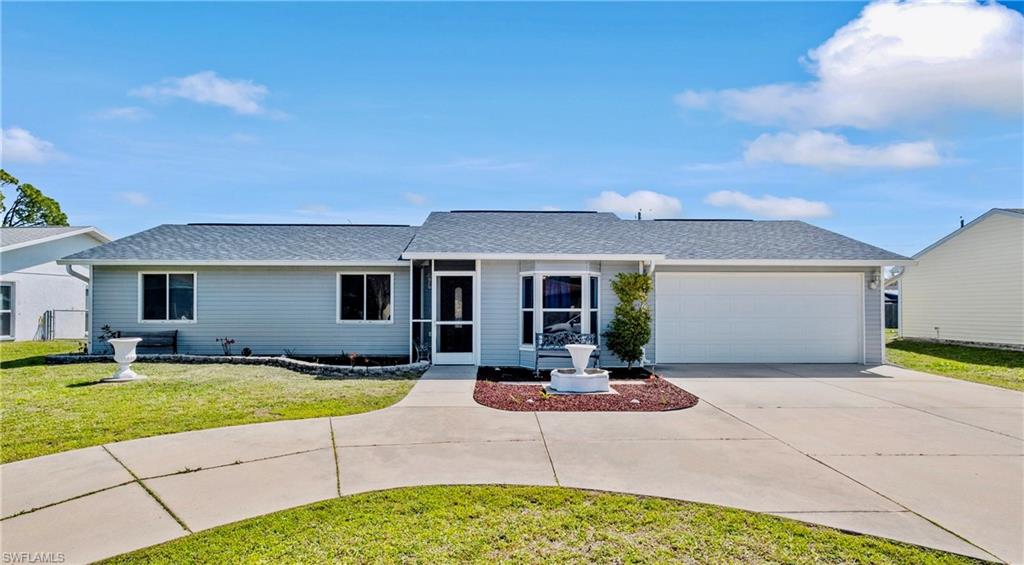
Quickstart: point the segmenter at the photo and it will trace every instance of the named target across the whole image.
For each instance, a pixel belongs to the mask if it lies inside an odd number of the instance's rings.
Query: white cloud
[[[137,121],[149,117],[149,112],[143,108],[135,106],[127,106],[125,107],[113,107],[104,109],[96,112],[91,115],[92,118],[100,120],[116,120]]]
[[[38,164],[43,163],[60,156],[53,143],[38,138],[25,129],[18,127],[11,127],[0,131],[0,158],[4,163],[11,162],[18,162]]]
[[[544,205],[541,207],[541,211],[545,211],[550,212],[560,211],[561,209],[560,207],[552,205]]]
[[[428,200],[426,196],[418,193],[412,192],[403,192],[402,196],[406,202],[412,205],[417,206],[422,206],[426,204]]]
[[[705,199],[705,203],[719,207],[732,207],[739,208],[755,216],[780,219],[805,218],[818,218],[831,216],[832,212],[829,206],[823,202],[811,201],[796,197],[783,198],[770,195],[765,195],[761,197],[754,197],[742,192],[724,190],[709,194]]]
[[[602,191],[598,197],[587,200],[587,207],[598,211],[611,212],[628,217],[635,217],[637,212],[642,212],[645,219],[676,217],[682,212],[682,205],[679,199],[665,194],[646,190],[639,190],[625,196],[613,191]]]
[[[150,200],[148,196],[139,192],[122,192],[118,194],[119,198],[133,206],[144,206],[150,203]]]
[[[307,204],[295,210],[298,214],[317,216],[329,216],[334,215],[333,210],[328,206],[324,204]]]
[[[714,95],[712,92],[687,90],[678,94],[674,97],[675,102],[681,107],[691,109],[705,109],[710,106],[714,99]]]
[[[844,136],[813,130],[796,133],[763,134],[747,147],[744,156],[748,162],[766,161],[828,169],[855,167],[910,169],[937,166],[941,160],[935,145],[930,141],[908,142],[875,146],[851,144]]]
[[[239,114],[250,115],[264,114],[268,112],[261,102],[269,92],[266,86],[257,84],[250,80],[224,79],[212,71],[203,71],[189,76],[165,78],[156,84],[133,89],[128,94],[154,100],[173,98],[181,98],[199,103],[227,107]]]
[[[716,91],[687,91],[675,96],[678,104],[689,109],[715,105],[737,119],[762,124],[783,124],[798,127],[850,126],[867,129],[884,127],[903,119],[922,119],[951,112],[977,110],[1014,115],[1020,114],[1024,101],[1021,86],[1024,75],[1024,15],[995,2],[988,3],[915,0],[904,2],[881,0],[866,6],[858,17],[835,32],[826,42],[808,52],[803,61],[815,79],[807,83],[776,83],[751,88]]]

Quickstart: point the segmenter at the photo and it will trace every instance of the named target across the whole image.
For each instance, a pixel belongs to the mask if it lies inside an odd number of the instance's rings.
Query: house
[[[86,330],[86,313],[88,269],[78,272],[57,264],[56,259],[109,242],[110,238],[96,228],[88,226],[69,227],[47,226],[34,227],[0,228],[0,340],[31,340],[61,338],[82,338]]]
[[[895,287],[899,284],[897,283],[890,286],[887,283],[884,293],[884,321],[886,329],[899,329],[899,292]]]
[[[1024,209],[992,209],[961,228],[936,242],[915,255],[916,265],[907,269],[899,279],[901,337],[1017,347],[1024,348]]]
[[[564,329],[600,334],[612,318],[617,301],[610,283],[619,272],[646,272],[654,276],[654,331],[646,356],[657,363],[782,362],[881,363],[884,357],[881,268],[911,262],[907,258],[799,221],[623,220],[611,213],[573,212],[456,211],[431,213],[422,226],[217,224],[163,225],[62,259],[62,263],[92,266],[93,347],[97,347],[104,324],[128,334],[164,329],[178,329],[179,351],[217,354],[216,338],[229,337],[257,353],[280,354],[286,349],[297,353],[428,356],[436,364],[533,365],[536,334]],[[618,364],[611,352],[602,352],[602,365]]]

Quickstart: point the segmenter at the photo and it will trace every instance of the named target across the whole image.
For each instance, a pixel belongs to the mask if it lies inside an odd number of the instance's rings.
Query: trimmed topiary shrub
[[[651,338],[651,316],[648,299],[653,287],[652,277],[641,273],[620,273],[611,282],[612,289],[618,297],[619,303],[615,308],[614,317],[603,335],[607,347],[620,359],[628,364],[629,368],[643,359],[643,348]]]

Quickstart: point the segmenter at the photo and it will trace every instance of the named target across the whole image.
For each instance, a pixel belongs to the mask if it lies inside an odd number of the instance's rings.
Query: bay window
[[[520,314],[521,346],[528,348],[534,346],[534,334],[539,333],[549,334],[562,332],[585,333],[599,333],[599,277],[586,274],[559,274],[523,273],[520,278]]]
[[[195,321],[196,300],[195,285],[196,273],[171,272],[169,273],[140,273],[140,322],[184,322],[189,323]]]
[[[344,273],[338,273],[338,322],[392,322],[392,274],[388,273],[377,274],[371,273],[352,274]]]

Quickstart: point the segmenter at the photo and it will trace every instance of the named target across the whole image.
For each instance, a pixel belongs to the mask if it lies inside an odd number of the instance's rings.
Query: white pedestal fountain
[[[136,337],[134,338],[113,338],[108,340],[114,351],[113,356],[115,361],[118,365],[118,370],[110,377],[101,379],[101,382],[124,382],[147,378],[145,376],[139,375],[130,369],[130,364],[136,360],[136,346],[143,339]]]
[[[573,364],[573,369],[555,369],[551,371],[551,383],[550,388],[559,393],[596,393],[609,392],[609,374],[607,370],[595,368],[591,369],[587,368],[590,356],[596,348],[594,345],[580,344],[570,344],[565,346],[572,358]]]

